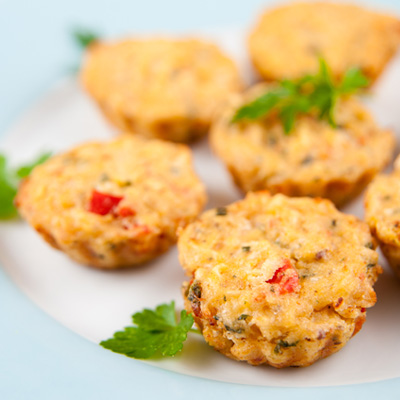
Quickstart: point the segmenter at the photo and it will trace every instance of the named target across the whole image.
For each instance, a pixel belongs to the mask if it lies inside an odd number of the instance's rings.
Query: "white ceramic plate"
[[[95,343],[111,337],[114,332],[131,323],[130,316],[145,307],[151,308],[158,304],[175,300],[178,307],[183,307],[179,288],[185,277],[179,265],[175,248],[152,263],[128,271],[104,272],[78,265],[59,252],[52,249],[23,221],[0,223],[0,262],[13,281],[31,300],[55,319],[78,334]],[[398,335],[400,328],[400,286],[382,258],[385,272],[376,285],[378,304],[367,313],[367,321],[359,334],[340,352],[307,368],[276,370],[270,367],[252,367],[246,364],[232,361],[214,351],[197,335],[190,335],[182,353],[175,358],[151,361],[156,366],[183,374],[221,381],[257,385],[288,387],[329,386],[370,382],[400,377],[400,366],[394,354],[400,354]],[[32,158],[41,151],[48,150],[56,152],[65,150],[76,144],[93,139],[110,139],[117,134],[82,91],[75,78],[70,78],[61,82],[36,103],[7,134],[1,144],[1,150],[9,154],[12,163],[16,165]],[[222,164],[210,153],[206,140],[193,146],[196,170],[208,187],[209,207],[223,205],[240,198]],[[397,110],[400,98],[400,58],[397,58],[389,67],[367,102],[381,125],[398,129],[400,125],[400,114]],[[247,80],[251,78],[242,43],[243,32],[221,32],[206,35],[220,42],[238,61]],[[363,218],[362,196],[344,210]]]

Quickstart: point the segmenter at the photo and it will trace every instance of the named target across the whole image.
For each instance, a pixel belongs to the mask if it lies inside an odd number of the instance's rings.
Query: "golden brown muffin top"
[[[381,175],[377,176],[369,186],[366,195],[365,203],[366,213],[366,219],[374,234],[385,243],[396,246],[400,246],[400,158],[398,157],[395,163],[395,169],[391,174]]]
[[[186,223],[188,218],[193,218],[201,209],[205,202],[205,189],[192,170],[190,150],[186,146],[125,135],[111,142],[94,142],[81,145],[65,153],[55,156],[35,169],[31,175],[23,182],[17,197],[17,204],[22,214],[33,226],[40,225],[44,226],[62,242],[74,240],[78,237],[100,237],[105,241],[118,237],[133,237],[141,233],[143,229],[161,232],[172,224],[179,226],[179,219]]]
[[[375,304],[376,296],[372,286],[381,270],[368,226],[353,216],[340,213],[329,200],[305,198],[290,198],[283,195],[272,196],[267,192],[248,193],[246,198],[227,207],[207,211],[185,229],[180,236],[178,246],[182,266],[192,278],[186,293],[194,314],[200,321],[208,321],[206,334],[212,344],[217,334],[210,331],[217,330],[225,338],[232,339],[239,350],[235,357],[257,363],[245,351],[271,345],[269,361],[277,366],[287,366],[292,361],[284,359],[284,354],[273,350],[281,338],[287,343],[297,343],[304,349],[300,353],[304,359],[296,360],[297,365],[307,365],[321,357],[311,353],[306,357],[308,343],[318,346],[318,342],[341,326],[343,338],[337,340],[343,345],[359,328],[357,320],[365,320],[365,309]]]
[[[139,119],[143,125],[179,118],[206,120],[209,123],[216,108],[228,95],[241,89],[241,81],[237,68],[231,59],[224,55],[216,45],[195,39],[155,39],[130,39],[113,42],[97,42],[90,46],[81,74],[83,84],[92,95],[104,107],[119,111],[126,119]]]
[[[344,317],[354,317],[359,311],[358,307],[371,307],[375,301],[375,295],[371,287],[379,255],[373,250],[372,238],[367,225],[353,216],[344,214],[338,211],[329,200],[305,198],[290,198],[283,195],[271,196],[267,191],[248,193],[246,198],[227,207],[207,211],[183,231],[179,238],[180,261],[188,274],[192,275],[199,270],[210,277],[210,285],[215,284],[215,296],[218,304],[223,304],[223,296],[219,297],[220,291],[225,290],[226,294],[250,301],[250,307],[257,306],[256,298],[267,296],[270,301],[279,303],[284,307],[290,307],[291,303],[301,302],[306,308],[312,307],[316,310],[321,310],[330,305],[336,304],[339,297],[343,297],[343,302],[335,310]],[[274,279],[279,269],[286,269],[289,265],[295,277],[286,289],[278,284],[267,282]],[[238,301],[237,306],[245,312],[246,306],[243,301]],[[356,308],[354,302],[356,298],[358,303]],[[222,284],[218,290],[218,284]]]
[[[326,2],[295,2],[266,11],[261,17],[251,34],[249,40],[250,52],[256,67],[265,78],[273,80],[285,78],[297,78],[316,71],[318,67],[318,57],[322,56],[326,59],[336,77],[342,76],[349,67],[359,67],[369,77],[374,81],[397,49],[400,38],[400,22],[398,18],[378,13],[355,5]]]
[[[367,171],[371,170],[375,173],[381,170],[390,160],[395,142],[392,132],[379,128],[370,114],[356,97],[349,97],[338,101],[334,110],[336,126],[331,126],[327,121],[318,119],[314,114],[299,115],[291,132],[285,133],[282,121],[273,114],[259,120],[253,121],[244,120],[238,123],[230,123],[236,109],[268,90],[272,86],[265,84],[260,84],[250,89],[245,95],[232,99],[230,106],[212,128],[211,141],[216,152],[227,164],[235,166],[247,177],[243,184],[244,188],[259,188],[282,184],[288,181],[310,186],[311,193],[313,185],[317,186],[330,181],[340,180],[346,182],[354,182]]]

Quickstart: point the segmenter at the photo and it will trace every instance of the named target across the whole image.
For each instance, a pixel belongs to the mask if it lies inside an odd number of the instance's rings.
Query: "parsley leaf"
[[[184,310],[181,312],[179,324],[177,323],[175,313],[175,304],[173,301],[169,304],[164,304],[157,306],[155,310],[144,309],[142,312],[135,313],[132,317],[133,322],[136,326],[130,327],[126,327],[124,331],[116,332],[112,338],[100,343],[103,347],[117,353],[123,354],[129,357],[144,359],[149,358],[157,354],[164,356],[173,356],[182,349],[183,343],[187,338],[187,334],[191,328],[194,322],[193,317]]]
[[[354,92],[361,88],[364,88],[368,86],[369,82],[368,80],[358,68],[350,68],[345,74],[341,83],[338,88],[339,92],[345,94],[349,94]]]
[[[276,113],[282,122],[284,128],[284,132],[287,134],[293,129],[296,118],[300,114],[316,112],[320,119],[328,121],[332,126],[336,126],[334,118],[334,110],[337,100],[341,96],[351,94],[362,88],[368,87],[369,81],[358,68],[349,69],[345,74],[340,82],[336,83],[326,62],[321,58],[319,61],[319,71],[314,75],[309,75],[297,80],[284,80],[280,82],[276,88],[271,89],[266,93],[249,103],[244,105],[238,109],[232,119],[233,124],[243,120],[257,120],[271,113]]]
[[[99,35],[96,33],[87,29],[83,29],[81,28],[79,29],[75,29],[73,33],[74,38],[76,42],[80,47],[84,49],[94,42],[99,40]]]
[[[240,108],[235,115],[232,120],[232,122],[236,122],[240,120],[245,118],[250,119],[257,119],[261,118],[264,114],[274,108],[284,97],[288,96],[288,91],[283,88],[279,88],[274,91],[268,92],[258,98],[251,103]]]
[[[6,157],[0,154],[0,219],[6,219],[14,217],[17,215],[17,211],[13,204],[13,200],[17,192],[16,185],[14,181],[10,175],[7,169],[7,164]]]
[[[38,159],[30,164],[20,167],[16,172],[16,173],[19,178],[23,178],[27,177],[36,166],[41,164],[51,157],[51,152],[47,152],[38,157]]]
[[[28,176],[32,172],[33,168],[47,160],[50,157],[51,153],[46,153],[42,155],[35,161],[19,168],[15,171],[8,169],[5,155],[0,154],[0,219],[9,219],[17,216],[18,214],[13,202],[15,197],[20,179]]]

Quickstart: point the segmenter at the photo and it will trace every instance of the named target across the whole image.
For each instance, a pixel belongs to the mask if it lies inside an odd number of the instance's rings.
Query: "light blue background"
[[[190,399],[211,398],[242,399],[252,396],[277,399],[352,398],[358,395],[368,399],[377,398],[398,399],[400,394],[400,379],[362,385],[309,389],[287,389],[256,387],[226,384],[183,376],[146,365],[142,363],[104,350],[99,346],[89,342],[60,325],[31,303],[13,284],[1,269],[0,272],[0,400],[29,399],[150,399],[154,398],[175,399]],[[0,136],[34,100],[78,62],[79,54],[72,41],[69,33],[76,25],[95,29],[105,36],[138,32],[179,32],[217,26],[248,26],[253,21],[258,10],[272,1],[250,0],[118,0],[112,1],[58,0],[0,0]],[[400,1],[365,1],[362,3],[373,3],[400,11]]]

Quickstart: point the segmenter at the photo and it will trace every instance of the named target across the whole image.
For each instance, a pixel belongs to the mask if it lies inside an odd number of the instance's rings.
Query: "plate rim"
[[[12,280],[0,264],[0,315],[6,323],[0,333],[0,345],[2,356],[0,375],[5,377],[0,387],[0,392],[5,398],[20,399],[35,398],[30,396],[40,393],[42,399],[52,398],[69,399],[73,396],[85,394],[85,398],[109,399],[111,393],[118,398],[128,394],[161,395],[166,399],[187,398],[189,392],[192,398],[203,398],[212,392],[213,396],[228,395],[232,399],[242,399],[244,395],[259,394],[268,392],[282,399],[292,399],[294,393],[301,398],[310,398],[322,395],[327,399],[336,399],[340,395],[361,394],[370,399],[378,394],[400,392],[400,378],[387,379],[375,382],[358,384],[317,387],[269,387],[228,383],[184,375],[163,369],[107,351],[67,328],[47,314],[29,299]],[[56,72],[43,81],[47,82],[32,93],[23,93],[10,116],[0,109],[1,126],[5,128],[0,134],[0,149],[3,140],[18,122],[43,95],[59,81]],[[390,1],[374,2],[395,9],[397,5]],[[79,363],[74,355],[79,352]],[[7,4],[3,2],[0,7],[4,9]],[[194,385],[196,388],[195,393],[191,390]],[[113,371],[108,371],[112,365]],[[157,386],[152,382],[157,380]]]

